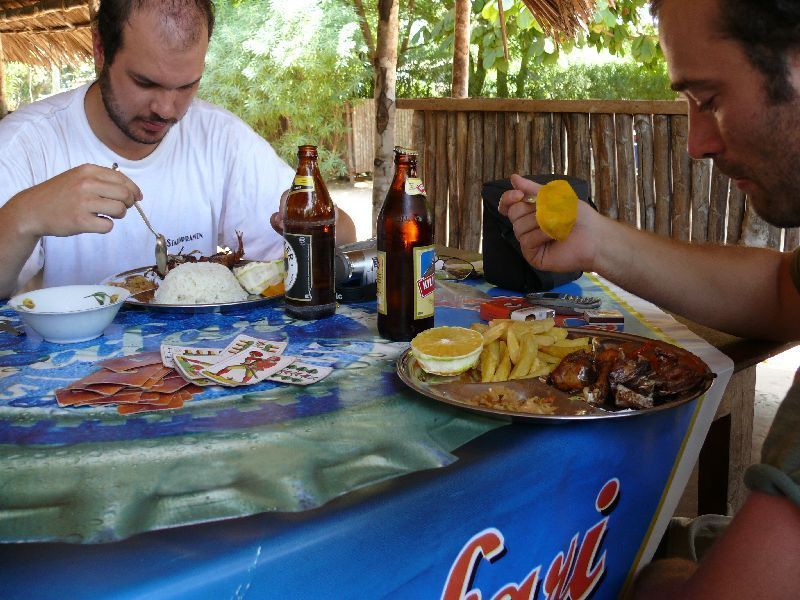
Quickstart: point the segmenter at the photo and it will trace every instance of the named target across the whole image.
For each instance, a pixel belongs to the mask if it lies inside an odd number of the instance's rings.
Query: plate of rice
[[[231,269],[221,264],[208,262],[187,262],[172,268],[162,281],[151,267],[142,267],[120,273],[102,282],[127,289],[131,292],[126,304],[155,310],[177,312],[214,312],[252,308],[270,303],[282,297],[284,272],[283,260],[269,261],[243,261]]]

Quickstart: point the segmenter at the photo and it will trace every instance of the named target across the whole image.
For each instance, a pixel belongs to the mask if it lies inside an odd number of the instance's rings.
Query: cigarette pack
[[[589,324],[624,324],[624,315],[619,311],[612,309],[593,309],[584,312],[584,316]]]
[[[528,302],[523,298],[519,297],[499,297],[483,303],[482,302],[479,312],[480,318],[487,321],[494,319],[531,320],[540,320],[555,317],[555,311],[549,308],[536,306]]]
[[[613,309],[603,309],[587,310],[579,315],[570,315],[556,314],[554,309],[535,305],[520,297],[498,297],[481,304],[479,314],[481,319],[488,321],[495,319],[530,320],[539,320],[547,318],[553,318],[557,327],[596,329],[610,331],[624,331],[624,316],[620,311]]]

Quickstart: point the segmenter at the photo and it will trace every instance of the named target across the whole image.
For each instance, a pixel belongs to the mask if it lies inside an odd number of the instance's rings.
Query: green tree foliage
[[[507,32],[508,59],[504,54],[498,0],[474,0],[472,6],[470,96],[588,98],[674,98],[664,76],[665,68],[655,29],[647,17],[646,0],[616,0],[611,4],[606,0],[599,0],[594,17],[585,30],[572,39],[553,39],[545,35],[542,28],[520,0],[502,0]],[[614,62],[599,66],[559,66],[561,56],[578,48],[591,48],[629,59],[622,65]],[[435,25],[430,28],[431,39],[441,50],[452,52],[453,19],[451,10]],[[540,86],[542,79],[557,83],[558,95],[546,93]],[[608,89],[622,91],[620,96],[609,95]],[[596,90],[600,95],[591,96],[587,90]],[[429,88],[429,95],[435,95],[435,88]]]
[[[292,2],[266,1],[235,2],[219,0],[217,4],[217,24],[208,53],[206,69],[198,96],[225,107],[239,116],[272,143],[278,153],[291,165],[295,165],[297,145],[314,144],[319,146],[321,168],[326,176],[346,174],[346,166],[342,157],[346,156],[345,101],[362,96],[371,85],[371,72],[355,44],[360,37],[352,9],[335,0],[296,0]]]
[[[17,62],[8,62],[4,64],[5,72],[5,93],[8,104],[9,110],[15,110],[20,106],[50,95],[54,93],[52,75],[50,70],[39,66],[33,67]],[[85,64],[78,66],[64,66],[59,69],[59,74],[61,89],[65,90],[70,89],[94,78],[93,66],[89,64]]]

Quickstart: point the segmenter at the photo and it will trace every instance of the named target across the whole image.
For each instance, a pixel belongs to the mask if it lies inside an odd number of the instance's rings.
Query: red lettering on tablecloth
[[[451,568],[441,600],[481,600],[480,592],[466,592],[479,559],[481,555],[491,561],[504,549],[504,541],[502,533],[492,527],[479,533],[465,544]]]
[[[599,584],[605,572],[606,562],[606,551],[598,555],[608,527],[609,515],[614,509],[620,492],[620,480],[614,477],[605,483],[595,499],[595,509],[605,516],[587,530],[578,547],[579,532],[572,537],[566,553],[560,551],[552,561],[542,581],[542,593],[549,600],[581,600],[589,597]],[[501,555],[505,549],[504,537],[500,531],[494,528],[488,528],[475,535],[463,547],[451,567],[441,596],[442,600],[479,600],[484,596],[479,589],[469,589],[476,572],[481,556],[492,562]],[[537,594],[541,564],[530,571],[520,583],[507,583],[492,596],[492,600],[533,600]]]

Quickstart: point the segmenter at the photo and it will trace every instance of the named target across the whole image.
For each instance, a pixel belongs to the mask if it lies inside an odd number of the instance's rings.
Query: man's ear
[[[99,75],[103,68],[104,64],[104,52],[99,34],[96,25],[93,25],[91,29],[92,35],[92,49],[94,58],[95,70],[95,74]]]

